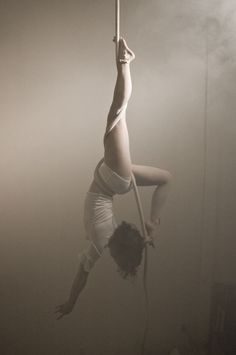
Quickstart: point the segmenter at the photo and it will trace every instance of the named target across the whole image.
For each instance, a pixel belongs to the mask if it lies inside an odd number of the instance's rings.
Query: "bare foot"
[[[135,59],[135,55],[131,49],[127,46],[126,41],[122,38],[120,38],[119,43],[118,59],[117,59],[119,63],[124,64],[128,64]]]

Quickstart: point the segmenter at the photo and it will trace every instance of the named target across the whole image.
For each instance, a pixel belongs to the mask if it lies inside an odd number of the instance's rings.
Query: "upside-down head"
[[[107,246],[109,247],[111,256],[112,256],[118,266],[118,271],[124,279],[130,276],[136,276],[138,266],[141,264],[143,250],[145,245],[144,240],[136,226],[123,221],[116,229],[110,239]]]

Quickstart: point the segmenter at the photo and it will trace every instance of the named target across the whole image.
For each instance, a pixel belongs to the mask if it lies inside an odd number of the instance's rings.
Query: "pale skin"
[[[118,174],[124,177],[129,177],[133,171],[138,186],[155,186],[151,201],[150,212],[150,217],[146,222],[146,227],[148,235],[152,238],[156,234],[156,230],[160,222],[160,214],[169,193],[171,177],[170,173],[166,170],[154,167],[132,164],[130,153],[129,141],[129,137],[126,120],[126,108],[132,92],[132,84],[130,72],[130,64],[135,57],[133,53],[127,46],[126,42],[122,39],[119,40],[119,51],[117,63],[117,77],[112,104],[108,113],[106,131],[104,137],[104,160],[106,164]],[[85,271],[82,265],[80,265],[73,282],[68,300],[63,304],[56,307],[55,313],[59,313],[57,319],[60,319],[72,311],[80,294],[84,288],[88,279],[89,273]],[[93,181],[88,191],[104,193]],[[120,120],[109,133],[110,128],[117,119]]]

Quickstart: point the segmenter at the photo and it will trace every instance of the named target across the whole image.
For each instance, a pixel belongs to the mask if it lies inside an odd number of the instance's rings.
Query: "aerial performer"
[[[112,103],[108,114],[106,128],[103,140],[104,148],[104,156],[99,162],[95,169],[93,179],[85,198],[84,211],[84,225],[89,245],[87,249],[80,253],[78,270],[74,279],[69,296],[66,302],[56,307],[57,319],[69,314],[73,309],[79,296],[86,285],[91,270],[101,255],[105,247],[109,248],[112,256],[118,266],[118,270],[123,277],[134,276],[142,260],[143,249],[147,244],[151,244],[159,224],[161,211],[166,201],[169,192],[171,176],[169,172],[160,168],[133,164],[130,155],[129,136],[127,127],[126,116],[127,105],[131,96],[132,86],[130,68],[131,64],[135,58],[133,51],[128,46],[124,39],[119,37],[114,39],[117,43],[117,54],[116,58],[117,76]],[[147,234],[145,238],[133,224],[122,222],[118,227],[113,211],[113,199],[116,194],[125,194],[133,188],[132,175],[138,186],[153,186],[154,189],[150,203],[150,216],[145,223]]]

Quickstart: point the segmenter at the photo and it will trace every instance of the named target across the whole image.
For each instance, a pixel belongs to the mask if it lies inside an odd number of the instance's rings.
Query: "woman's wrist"
[[[151,219],[147,220],[145,224],[148,235],[152,237],[155,235],[156,231],[156,230],[158,227],[160,223],[160,218],[154,218],[156,219],[149,218]]]
[[[67,302],[67,304],[68,308],[72,310],[74,308],[76,301],[72,300],[69,299]]]
[[[157,218],[151,217],[150,222],[157,226],[160,225],[160,219],[158,216]]]

